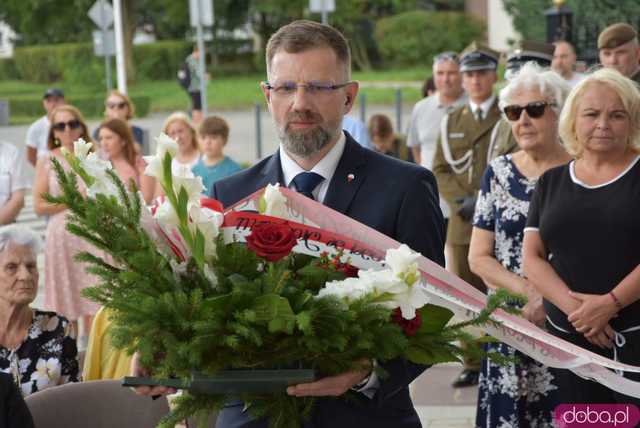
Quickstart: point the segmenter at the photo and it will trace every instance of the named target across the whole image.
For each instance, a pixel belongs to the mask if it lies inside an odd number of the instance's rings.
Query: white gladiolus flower
[[[117,187],[113,181],[107,176],[103,176],[101,177],[94,177],[95,181],[87,190],[87,196],[95,198],[97,194],[102,194],[106,196],[114,196],[119,197],[119,192]]]
[[[406,292],[394,295],[394,301],[400,309],[404,319],[410,320],[415,317],[416,310],[429,303],[430,298],[427,294],[422,282],[418,282],[409,287]]]
[[[163,166],[161,158],[157,156],[144,156],[143,158],[147,165],[144,172],[145,175],[155,177],[161,180],[163,172]]]
[[[416,263],[420,256],[420,254],[412,251],[407,245],[403,244],[397,249],[389,249],[386,254],[385,262],[392,270],[396,275],[400,275],[404,273],[410,273],[415,270],[414,266],[417,267]]]
[[[178,216],[171,203],[166,199],[157,209],[154,216],[158,222],[164,225],[168,225],[178,227],[180,223]]]
[[[83,139],[81,138],[73,142],[74,148],[74,155],[81,161],[86,159],[94,143],[88,143]]]
[[[281,218],[286,219],[288,218],[287,212],[287,208],[286,204],[287,200],[285,196],[280,193],[279,186],[279,182],[274,185],[269,184],[266,188],[263,197],[266,205],[265,210],[263,214],[267,215]]]
[[[323,289],[318,293],[318,297],[332,295],[348,302],[369,295],[379,299],[380,304],[391,309],[400,308],[403,318],[409,320],[414,318],[416,310],[422,307],[430,301],[429,297],[420,278],[417,265],[419,254],[412,251],[406,245],[402,245],[397,249],[388,249],[385,261],[389,267],[381,270],[359,270],[357,278],[347,278],[341,281],[334,281],[327,283]]]
[[[205,188],[201,176],[194,176],[190,170],[188,175],[186,174],[183,176],[173,176],[173,187],[178,198],[181,188],[184,188],[187,193],[189,202],[197,203],[201,197],[202,193]]]
[[[178,151],[178,145],[176,141],[164,133],[160,133],[160,135],[155,138],[156,144],[156,156],[162,160],[167,152],[173,157],[175,157]]]
[[[196,228],[203,234],[205,242],[204,255],[208,258],[215,255],[216,247],[216,239],[219,233],[219,229],[223,222],[224,218],[221,213],[205,208],[203,208],[196,204],[193,204],[189,210],[190,223],[189,226],[194,233]]]
[[[107,175],[106,174],[106,169],[112,169],[111,161],[104,160],[98,157],[97,153],[91,153],[85,158],[80,160],[80,164],[83,169],[91,176],[97,180],[103,177],[106,179]]]

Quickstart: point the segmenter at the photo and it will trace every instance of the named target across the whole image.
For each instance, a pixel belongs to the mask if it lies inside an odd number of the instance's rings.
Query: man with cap
[[[521,41],[513,51],[508,55],[506,67],[505,78],[508,80],[515,76],[523,65],[528,62],[534,62],[544,68],[549,68],[553,62],[555,47],[551,44],[533,41]],[[519,150],[516,140],[513,136],[510,123],[505,119],[501,117],[495,126],[491,134],[488,152],[488,162],[499,156],[514,152]]]
[[[433,75],[436,93],[417,102],[413,109],[407,132],[407,146],[411,148],[415,162],[428,169],[432,169],[433,156],[435,152],[442,119],[446,114],[467,103],[467,97],[462,87],[462,78],[460,73],[459,56],[454,52],[444,52],[435,56],[433,60]],[[449,209],[445,201],[441,197],[440,205],[446,220],[450,217]]]
[[[630,25],[626,23],[617,23],[608,27],[600,33],[597,43],[600,61],[603,66],[609,68],[614,68],[622,74],[640,84],[640,46],[636,30]]]
[[[450,207],[451,211],[446,241],[451,251],[449,269],[458,276],[485,293],[486,287],[480,278],[471,272],[468,262],[468,254],[472,227],[471,222],[475,206],[475,199],[480,186],[480,181],[487,164],[487,153],[492,129],[500,117],[497,98],[492,92],[497,79],[496,71],[500,54],[483,44],[474,42],[462,52],[460,62],[463,86],[469,98],[468,103],[443,117],[432,168],[442,195]],[[454,388],[477,384],[479,373],[479,361],[467,360],[463,371],[453,384]]]
[[[38,157],[48,152],[47,146],[47,142],[50,124],[48,115],[57,107],[65,103],[63,91],[57,88],[50,88],[43,94],[43,104],[46,114],[31,125],[28,129],[26,138],[27,156],[28,160],[34,167]]]
[[[571,88],[572,88],[583,79],[585,75],[574,70],[574,67],[576,63],[576,54],[573,46],[568,42],[563,40],[559,40],[554,43],[555,49],[553,53],[553,60],[551,66],[552,69],[567,81]]]

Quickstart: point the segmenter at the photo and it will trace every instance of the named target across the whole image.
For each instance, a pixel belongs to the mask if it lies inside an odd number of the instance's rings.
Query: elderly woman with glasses
[[[552,334],[598,354],[637,366],[640,360],[640,223],[638,215],[640,211],[640,91],[632,81],[612,69],[601,69],[583,79],[573,90],[560,117],[560,134],[567,149],[575,158],[571,163],[548,171],[540,179],[532,199],[524,241],[524,270],[530,282],[543,295],[547,328]],[[599,384],[582,378],[567,370],[554,370],[563,403],[634,403],[640,406],[640,400],[614,392]],[[626,373],[625,377],[640,381],[639,373]]]
[[[41,216],[49,216],[46,233],[45,257],[44,304],[45,308],[60,313],[72,321],[76,327],[79,319],[83,318],[83,326],[87,331],[91,324],[91,317],[97,312],[99,305],[81,297],[81,290],[96,283],[96,277],[85,272],[85,265],[74,260],[74,256],[81,251],[97,252],[97,250],[85,241],[67,231],[66,226],[67,207],[62,205],[52,205],[44,200],[43,193],[48,193],[58,196],[61,192],[50,158],[56,158],[66,170],[70,169],[62,153],[62,147],[73,153],[73,142],[80,138],[90,142],[86,124],[82,115],[76,108],[70,105],[65,105],[56,108],[51,115],[51,125],[48,142],[49,155],[38,159],[33,190],[34,211]],[[81,190],[85,190],[82,180],[77,180]]]
[[[500,93],[500,108],[509,122],[520,151],[498,157],[491,162],[484,174],[475,211],[469,257],[470,269],[484,280],[491,292],[500,288],[527,296],[528,302],[523,309],[523,316],[540,326],[544,319],[540,295],[522,274],[522,242],[529,205],[537,180],[546,170],[570,162],[570,157],[561,144],[558,135],[558,116],[569,90],[568,86],[557,74],[542,69],[533,63],[527,63]],[[553,410],[557,404],[554,380],[548,369],[532,359],[503,343],[487,343],[487,352],[500,354],[517,360],[508,364],[499,364],[489,357],[482,360],[476,426],[492,428],[508,422],[511,427],[537,426],[542,427],[552,426]]]
[[[78,381],[78,369],[77,352],[73,328],[67,319],[53,312],[46,312],[30,307],[37,294],[39,276],[36,259],[42,240],[32,231],[22,226],[11,225],[0,227],[0,371],[11,375],[16,385],[20,386],[23,395],[27,395],[47,388],[65,383]]]

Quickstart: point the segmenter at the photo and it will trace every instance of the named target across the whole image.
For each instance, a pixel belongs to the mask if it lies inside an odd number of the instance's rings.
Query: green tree
[[[91,32],[94,26],[86,14],[95,0],[74,0],[65,2],[63,8],[58,0],[1,0],[0,5],[0,20],[4,21],[16,31],[21,37],[15,42],[19,45],[47,44],[69,42],[83,42],[91,39]]]
[[[640,2],[636,0],[567,0],[566,5],[573,11],[573,37],[582,45],[588,47],[594,47],[598,32],[608,25],[617,22],[628,22],[637,27],[640,22]],[[513,17],[514,27],[525,39],[540,40],[546,40],[546,24],[544,12],[553,6],[552,0],[502,0],[506,11]]]

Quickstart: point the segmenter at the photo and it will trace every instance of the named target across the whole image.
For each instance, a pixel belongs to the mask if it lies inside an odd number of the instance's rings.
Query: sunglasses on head
[[[124,102],[120,102],[106,103],[107,108],[112,109],[118,108],[119,109],[125,109],[123,108],[127,107],[127,103],[123,101]]]
[[[60,132],[64,132],[65,128],[69,127],[70,130],[74,130],[79,128],[81,125],[80,121],[76,119],[65,122],[59,122],[52,125],[53,129]]]
[[[435,56],[434,56],[433,60],[434,64],[443,61],[452,61],[456,63],[459,63],[459,57],[457,53],[452,51],[446,51],[448,52],[443,52]]]
[[[525,110],[530,118],[539,118],[544,115],[545,110],[547,106],[555,106],[555,104],[550,102],[542,101],[528,103],[526,106],[510,105],[503,108],[503,112],[509,121],[516,121],[520,119],[523,110]]]

